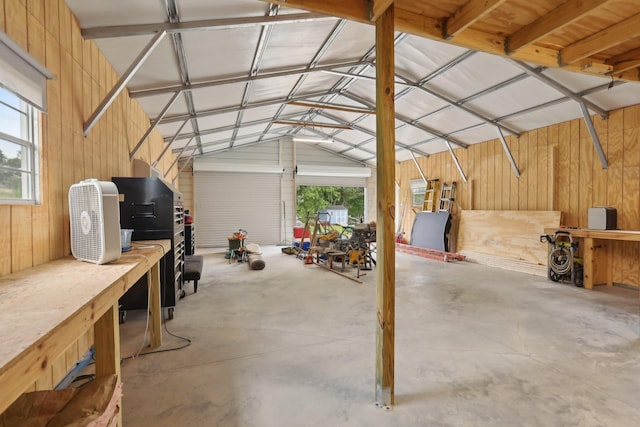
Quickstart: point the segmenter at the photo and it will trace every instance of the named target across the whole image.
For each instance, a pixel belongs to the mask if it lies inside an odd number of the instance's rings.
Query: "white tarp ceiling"
[[[337,141],[323,147],[339,154],[375,166],[375,116],[367,112],[353,112],[348,109],[371,110],[375,103],[375,67],[374,30],[373,26],[326,17],[265,25],[265,16],[298,16],[301,11],[273,6],[256,0],[112,0],[105,2],[65,0],[79,21],[85,37],[92,38],[119,74],[124,74],[152,38],[154,34],[130,35],[132,28],[139,31],[142,24],[153,24],[215,20],[216,26],[168,34],[130,80],[128,87],[152,120],[157,120],[176,90],[191,85],[197,88],[182,91],[156,126],[176,153],[189,144],[183,156],[198,156],[258,143],[287,135],[319,136]],[[510,60],[407,34],[396,34],[396,117],[397,161],[411,160],[411,152],[419,156],[448,150],[447,142],[454,148],[496,138],[496,126],[501,127],[505,136],[584,116],[579,104],[537,77],[536,72],[548,77],[602,110],[607,111],[637,103],[640,98],[640,83],[611,84],[604,78],[529,65],[535,72],[528,73]],[[289,101],[322,104],[322,106],[294,105]],[[103,29],[106,36],[95,37],[95,29]]]

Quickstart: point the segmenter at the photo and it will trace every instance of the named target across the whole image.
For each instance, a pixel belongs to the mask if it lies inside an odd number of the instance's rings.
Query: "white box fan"
[[[80,260],[100,264],[104,264],[118,259],[121,254],[120,229],[120,219],[118,189],[114,183],[95,179],[88,179],[72,185],[69,191],[69,202],[71,241],[71,251],[74,257]]]

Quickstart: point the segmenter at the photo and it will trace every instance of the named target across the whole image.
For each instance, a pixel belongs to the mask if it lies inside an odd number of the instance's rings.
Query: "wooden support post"
[[[118,306],[117,302],[101,316],[94,326],[95,370],[97,376],[109,375],[116,374],[119,381],[121,380],[120,358],[121,360],[120,349],[119,320]],[[122,426],[122,404],[120,400],[119,404],[120,410],[118,416],[118,426]]]
[[[161,322],[162,316],[161,312],[160,277],[159,261],[151,267],[147,274],[147,278],[149,297],[149,307],[148,307],[150,323],[150,347],[155,348],[162,345],[162,337]]]
[[[558,197],[558,174],[559,170],[558,165],[558,145],[553,145],[550,150],[549,169],[549,177],[550,181],[548,196],[549,197],[548,204],[548,210],[558,210],[558,204],[559,206]]]
[[[376,22],[376,79],[377,151],[377,245],[378,260],[376,281],[377,289],[376,363],[376,406],[391,409],[394,403],[394,342],[395,320],[395,243],[394,226],[395,204],[394,196],[395,164],[395,154],[394,59],[394,7],[392,3],[380,16]]]

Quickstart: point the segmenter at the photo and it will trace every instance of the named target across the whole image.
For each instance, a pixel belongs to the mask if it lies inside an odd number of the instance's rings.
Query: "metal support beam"
[[[190,120],[185,120],[182,124],[169,142],[165,144],[165,147],[161,153],[158,157],[152,164],[153,167],[156,167],[159,162],[172,145],[176,140],[179,134],[184,127],[189,121]]]
[[[165,179],[171,170],[178,162],[184,152],[194,139],[195,138],[191,138],[185,145],[177,155],[174,161],[169,167],[165,173],[164,177]]]
[[[418,171],[426,186],[427,184],[428,186],[428,181],[420,166],[414,153],[412,152],[410,152],[411,156]]]
[[[582,111],[584,119],[590,134],[596,151],[600,159],[601,163],[603,169],[608,169],[608,162],[605,154],[603,150],[598,136],[586,105],[584,103],[580,103],[580,107]]]
[[[395,330],[395,249],[395,148],[394,55],[394,5],[392,4],[380,16],[376,22],[376,102],[377,142],[376,146],[377,164],[376,170],[377,178],[377,245],[378,261],[376,276],[376,373],[375,402],[378,407],[389,409],[394,406]]]
[[[351,122],[348,122],[338,117],[327,114],[321,111],[318,115],[323,116],[327,118],[349,126],[353,129],[377,138],[377,133],[354,123],[359,120],[357,119]],[[429,157],[429,154],[422,151],[414,148],[406,144],[395,141],[395,145],[399,147],[415,153],[425,157]]]
[[[462,178],[465,183],[467,182],[467,178],[463,170],[461,165],[458,160],[454,152],[450,142],[445,140],[445,142],[452,158]]]
[[[543,82],[554,89],[558,91],[567,97],[579,103],[583,103],[592,111],[600,115],[602,119],[607,119],[609,113],[594,104],[577,95],[561,84],[538,71],[534,68],[521,61],[511,59],[510,62],[514,65],[522,70],[529,75]]]
[[[502,146],[509,161],[516,177],[519,178],[521,174],[509,148],[502,132],[499,128],[496,128],[496,131],[501,142]]]
[[[189,164],[193,162],[193,157],[191,157],[191,158],[187,160],[179,170],[175,177],[172,180],[172,184],[175,183],[176,178],[178,178],[180,174]]]
[[[248,104],[245,108],[239,105],[235,105],[231,107],[225,107],[201,111],[193,116],[189,114],[184,114],[167,117],[161,122],[164,124],[178,122],[189,119],[196,119],[219,114],[224,114],[236,111],[269,106],[286,103],[288,99],[286,98],[277,98]],[[324,95],[327,93],[325,91],[302,95],[291,99],[306,99]],[[270,117],[268,121],[272,121]]]
[[[115,85],[85,123],[84,125],[83,134],[85,137],[115,99],[156,48],[162,41],[166,34],[166,31],[159,31],[152,39],[123,74]]]
[[[181,92],[176,92],[169,101],[164,107],[157,119],[152,122],[150,126],[140,139],[129,155],[129,159],[132,160],[144,143],[153,130],[154,130],[171,107],[174,103]]]
[[[188,84],[181,84],[151,88],[139,89],[132,89],[129,91],[131,98],[154,96],[178,91],[191,91],[199,89],[231,84],[244,83],[266,79],[275,78],[286,77],[294,75],[305,74],[330,70],[336,68],[351,67],[365,64],[372,65],[368,62],[356,61],[351,62],[327,64],[319,67],[311,68],[305,66],[299,67],[292,67],[286,70],[267,72],[253,76],[248,76],[244,74],[234,77],[220,79],[216,79]]]
[[[200,130],[199,136],[204,136],[216,133],[229,131],[233,131],[236,127],[235,122],[234,124],[217,127],[204,130]],[[245,127],[250,127],[262,124],[271,123],[271,117],[266,118],[247,122],[242,123]],[[179,140],[192,138],[196,136],[194,132],[183,134],[178,135],[176,139]],[[300,115],[297,113],[283,116],[283,118],[294,118]],[[171,140],[170,138],[165,138],[164,141],[167,142]],[[204,143],[203,143],[202,146],[209,145]],[[189,120],[186,117],[185,120]]]
[[[404,117],[396,114],[396,120],[400,121],[410,126],[418,129],[435,136],[436,137],[447,141],[461,148],[468,148],[468,145],[462,142],[456,140],[452,138],[448,135],[443,134],[433,129],[423,125],[419,123],[415,120],[411,120]],[[345,93],[344,92],[343,96],[347,98],[351,99],[362,104],[366,106],[373,107],[372,105],[361,97]],[[338,120],[335,117],[326,115],[325,113],[320,113],[328,118],[333,118],[334,120]]]
[[[114,38],[119,37],[137,36],[156,33],[163,30],[169,33],[182,33],[190,31],[217,30],[252,27],[264,25],[270,25],[309,22],[324,20],[335,20],[339,18],[320,14],[304,13],[277,16],[251,17],[212,19],[172,23],[168,22],[153,24],[141,24],[114,26],[97,27],[82,29],[81,33],[84,39]]]

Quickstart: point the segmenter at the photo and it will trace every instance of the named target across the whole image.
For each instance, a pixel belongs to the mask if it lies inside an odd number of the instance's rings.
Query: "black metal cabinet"
[[[185,255],[193,255],[195,251],[195,228],[193,224],[184,224],[185,236]]]
[[[130,177],[113,177],[112,181],[116,184],[120,197],[120,215],[121,227],[134,230],[132,236],[132,241],[167,239],[171,239],[171,250],[164,255],[161,264],[161,303],[162,307],[168,308],[169,318],[173,318],[173,310],[182,291],[183,283],[184,255],[185,244],[184,239],[184,219],[182,194],[158,178]],[[148,303],[147,296],[147,282],[145,274],[120,300],[121,310],[146,308]]]

